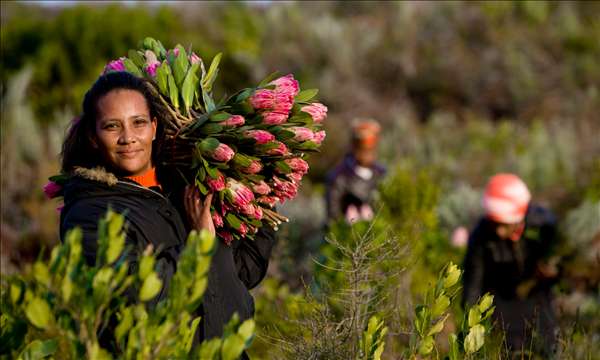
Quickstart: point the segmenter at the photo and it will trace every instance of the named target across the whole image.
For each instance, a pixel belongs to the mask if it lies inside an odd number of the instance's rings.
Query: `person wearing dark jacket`
[[[375,163],[377,156],[377,143],[380,130],[379,124],[375,120],[369,119],[365,120],[357,119],[352,129],[352,151],[338,164],[328,173],[326,181],[326,197],[328,221],[336,221],[343,216],[349,224],[353,220],[365,220],[372,219],[373,212],[370,206],[371,197],[377,187],[377,182],[386,171]]]
[[[550,288],[556,281],[558,270],[546,261],[555,239],[557,221],[550,211],[529,203],[531,196],[526,186],[517,176],[510,174],[500,174],[491,178],[484,196],[485,217],[479,221],[469,239],[467,255],[465,260],[463,301],[471,305],[475,305],[479,297],[489,292],[494,298],[496,326],[506,333],[506,344],[510,352],[529,350],[533,325],[535,321],[536,338],[540,341],[533,344],[533,351],[549,356],[553,345],[555,317],[551,303],[552,299]]]
[[[162,121],[167,115],[153,96],[144,80],[125,72],[115,72],[101,76],[88,92],[83,100],[83,116],[75,122],[64,142],[61,155],[62,169],[71,179],[64,189],[65,206],[61,211],[60,233],[63,240],[67,230],[77,226],[82,228],[82,252],[90,262],[95,262],[98,219],[105,215],[109,206],[118,213],[124,213],[129,224],[126,241],[132,248],[128,256],[129,271],[134,272],[138,254],[148,249],[157,252],[156,257],[163,288],[146,306],[155,306],[167,297],[170,278],[177,270],[177,262],[185,246],[189,231],[207,229],[214,235],[215,231],[210,212],[211,192],[203,199],[198,187],[185,187],[175,179],[181,180],[170,168],[155,166],[165,143]],[[230,247],[220,238],[210,266],[208,286],[201,305],[193,315],[202,317],[193,343],[196,347],[202,340],[221,336],[223,326],[228,323],[233,313],[237,312],[241,321],[254,316],[254,302],[248,291],[259,283],[266,274],[268,262],[275,238],[274,230],[267,226],[261,228],[253,241],[233,240]],[[138,296],[131,290],[124,294],[134,303]]]

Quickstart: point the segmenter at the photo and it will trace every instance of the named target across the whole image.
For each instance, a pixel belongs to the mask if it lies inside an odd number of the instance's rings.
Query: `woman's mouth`
[[[116,153],[120,155],[120,156],[127,157],[133,157],[137,155],[137,154],[141,152],[141,150],[129,150],[127,151],[120,151]]]

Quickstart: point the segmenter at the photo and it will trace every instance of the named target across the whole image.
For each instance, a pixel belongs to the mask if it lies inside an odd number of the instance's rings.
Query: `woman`
[[[64,141],[61,156],[62,170],[72,178],[65,188],[65,205],[61,212],[61,236],[63,240],[67,230],[76,226],[81,227],[83,234],[82,245],[84,255],[93,263],[97,249],[97,222],[106,212],[109,205],[118,213],[126,213],[126,220],[130,223],[127,233],[127,243],[133,246],[128,258],[131,273],[136,267],[137,255],[145,250],[160,251],[156,257],[164,289],[147,304],[154,307],[167,296],[170,278],[177,269],[177,261],[184,247],[189,230],[207,229],[216,234],[210,213],[211,193],[203,199],[197,187],[183,187],[179,178],[169,167],[161,168],[159,163],[165,144],[163,119],[169,116],[151,92],[145,79],[138,78],[126,72],[114,72],[100,77],[84,97],[82,118],[76,121]],[[261,228],[254,241],[233,241],[229,247],[221,238],[211,264],[208,287],[201,306],[194,315],[203,317],[194,340],[195,346],[205,338],[220,337],[223,325],[227,324],[235,311],[242,321],[254,315],[254,302],[248,290],[257,285],[265,275],[274,238],[274,231],[267,226]],[[132,301],[136,301],[137,294],[130,290],[126,295]]]
[[[514,174],[498,174],[491,178],[484,194],[483,201],[485,216],[478,224],[469,238],[468,249],[465,261],[463,300],[471,305],[475,304],[479,297],[489,292],[494,296],[494,317],[498,322],[498,327],[505,329],[505,343],[511,353],[530,348],[532,330],[528,328],[535,320],[536,335],[532,350],[550,357],[554,340],[554,330],[555,316],[551,305],[552,299],[551,286],[556,283],[558,276],[558,269],[546,261],[555,243],[556,227],[556,219],[549,210],[530,204],[531,195],[525,183]]]

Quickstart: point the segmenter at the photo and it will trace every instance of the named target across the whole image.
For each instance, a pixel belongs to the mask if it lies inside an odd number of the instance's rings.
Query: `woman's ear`
[[[96,134],[92,131],[90,130],[86,130],[86,134],[93,148],[98,149],[98,145],[96,139]]]
[[[156,139],[157,123],[157,119],[155,116],[152,120],[152,124],[154,129],[153,138],[152,140],[155,140]]]

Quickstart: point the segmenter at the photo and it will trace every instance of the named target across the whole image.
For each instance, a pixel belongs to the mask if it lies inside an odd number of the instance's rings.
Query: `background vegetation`
[[[330,108],[324,127],[329,133],[320,154],[309,159],[311,168],[298,197],[280,208],[292,222],[279,231],[279,240],[266,281],[253,291],[257,304],[257,327],[285,323],[273,309],[286,307],[302,288],[301,275],[306,283],[336,280],[309,260],[309,254],[320,260],[335,252],[325,240],[323,182],[326,172],[346,153],[349,133],[341,130],[356,116],[376,118],[383,126],[379,160],[389,169],[379,192],[377,210],[383,205],[379,229],[396,223],[398,235],[420,234],[415,250],[418,260],[413,268],[400,276],[404,300],[418,306],[423,300],[413,295],[424,292],[449,260],[461,265],[464,249],[451,248],[448,238],[457,225],[471,229],[480,214],[480,194],[489,176],[499,172],[513,172],[524,178],[533,193],[533,202],[554,210],[561,224],[561,244],[556,250],[564,270],[556,303],[562,330],[569,342],[574,359],[598,353],[600,305],[600,145],[599,106],[600,86],[599,3],[590,1],[452,2],[273,2],[269,4],[218,2],[131,5],[90,3],[54,9],[15,2],[1,2],[0,74],[1,116],[1,260],[3,274],[33,263],[40,251],[58,244],[58,204],[45,199],[41,189],[58,169],[57,156],[64,131],[79,110],[83,96],[109,61],[121,57],[147,35],[159,39],[168,47],[193,44],[194,51],[208,63],[219,51],[224,54],[215,87],[215,98],[255,84],[273,72],[292,73],[304,89],[320,88],[319,99]],[[259,357],[265,354],[266,344],[254,340],[249,352]],[[332,226],[338,239],[350,239],[347,227]],[[445,328],[462,320],[457,308]]]

